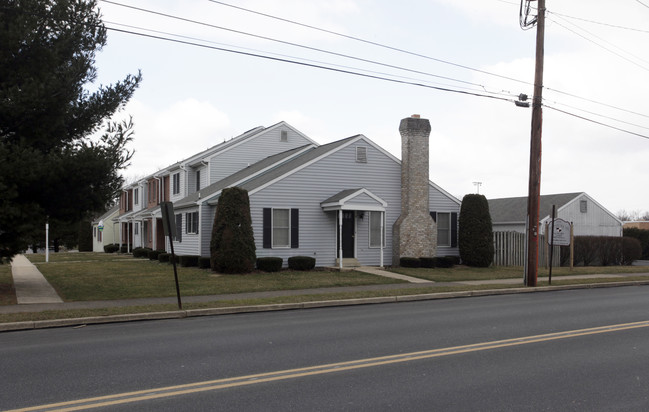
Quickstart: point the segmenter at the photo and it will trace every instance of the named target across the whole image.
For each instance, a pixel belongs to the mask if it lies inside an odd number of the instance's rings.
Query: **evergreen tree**
[[[212,233],[211,246],[211,264],[214,271],[225,273],[249,273],[254,269],[256,258],[254,238],[251,222],[249,198],[246,190],[236,187],[223,189],[218,201]]]
[[[132,122],[112,123],[108,121],[132,96],[141,80],[141,74],[131,75],[112,85],[90,86],[96,80],[95,55],[106,43],[107,37],[95,0],[4,0],[0,8],[0,208],[0,263],[25,249],[28,243],[41,234],[48,219],[62,222],[76,229],[78,223],[95,212],[103,212],[123,183],[119,171],[127,166],[132,154],[126,147],[132,136]]]
[[[458,241],[460,254],[463,263],[469,266],[484,267],[490,266],[493,261],[494,252],[492,223],[487,200],[484,195],[474,194],[468,194],[463,197],[459,218],[459,237]]]

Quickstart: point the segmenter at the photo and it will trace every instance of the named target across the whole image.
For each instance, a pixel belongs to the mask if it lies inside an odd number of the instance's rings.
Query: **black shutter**
[[[451,247],[457,247],[458,245],[458,215],[456,212],[452,212],[451,215]]]
[[[291,223],[290,221],[291,229],[291,248],[299,248],[299,209],[291,209]]]
[[[263,211],[263,248],[272,248],[272,229],[271,212],[271,208],[264,208]]]
[[[436,222],[437,212],[433,211],[431,211],[430,214],[431,218]]]

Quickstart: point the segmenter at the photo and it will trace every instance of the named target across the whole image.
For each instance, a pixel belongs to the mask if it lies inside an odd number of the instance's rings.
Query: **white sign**
[[[548,244],[553,244],[556,246],[566,246],[570,245],[570,230],[571,226],[570,222],[566,221],[562,219],[556,218],[554,221],[554,232],[547,237]],[[552,222],[549,223],[549,229],[552,229]]]
[[[104,227],[104,224],[102,219],[98,224],[98,229],[99,231],[103,231]]]

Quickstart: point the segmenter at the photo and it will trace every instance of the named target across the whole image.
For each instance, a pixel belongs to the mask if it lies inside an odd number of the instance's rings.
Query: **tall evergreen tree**
[[[493,261],[494,250],[492,222],[489,210],[488,202],[485,196],[477,194],[468,194],[463,197],[459,218],[459,237],[458,242],[461,260],[465,264],[469,266],[484,267],[490,266]]]
[[[251,222],[249,199],[247,191],[237,187],[223,189],[218,201],[212,233],[211,248],[211,261],[213,270],[222,273],[247,273],[253,271],[256,260],[256,250]]]
[[[141,81],[141,74],[131,75],[112,85],[91,85],[96,80],[95,55],[106,44],[107,35],[95,0],[4,0],[0,8],[0,208],[0,261],[8,260],[23,249],[43,229],[48,218],[74,227],[93,212],[103,212],[123,183],[119,171],[127,166],[132,154],[125,146],[132,139],[133,123],[129,121],[119,123],[109,122],[110,117],[128,102]]]

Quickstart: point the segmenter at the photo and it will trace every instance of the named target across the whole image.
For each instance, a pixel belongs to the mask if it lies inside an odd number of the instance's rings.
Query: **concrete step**
[[[343,267],[360,267],[361,265],[356,258],[343,258]],[[336,266],[338,266],[340,261],[340,259],[336,259]]]

